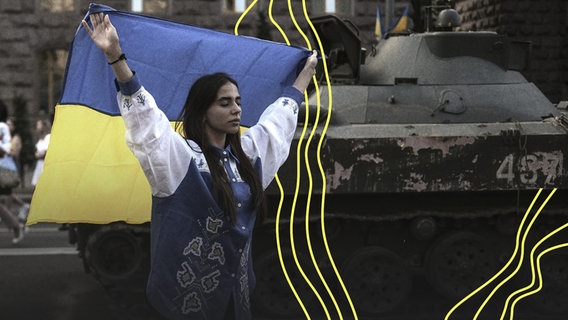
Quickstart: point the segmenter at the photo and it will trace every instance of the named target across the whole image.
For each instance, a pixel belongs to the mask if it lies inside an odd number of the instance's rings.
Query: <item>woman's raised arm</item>
[[[88,16],[92,26],[92,30],[85,20],[82,20],[82,24],[97,47],[101,49],[105,55],[109,64],[110,64],[117,80],[121,82],[125,82],[129,80],[133,77],[133,73],[126,62],[126,58],[120,46],[119,38],[116,29],[112,24],[108,15],[101,13],[97,13]]]

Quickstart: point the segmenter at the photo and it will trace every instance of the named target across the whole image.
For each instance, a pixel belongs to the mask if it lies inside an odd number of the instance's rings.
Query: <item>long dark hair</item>
[[[216,100],[219,89],[227,83],[231,83],[238,87],[237,82],[225,73],[216,73],[200,77],[191,88],[184,106],[180,115],[177,130],[181,122],[184,138],[192,140],[199,145],[205,157],[210,169],[214,189],[223,208],[234,224],[236,220],[236,213],[234,197],[224,166],[220,162],[219,156],[215,153],[205,133],[204,117],[208,109]],[[242,178],[249,186],[251,191],[253,203],[256,209],[258,221],[262,221],[266,214],[266,204],[263,187],[259,177],[252,164],[244,152],[241,145],[240,132],[233,134],[227,134],[226,141],[239,161],[237,167]]]

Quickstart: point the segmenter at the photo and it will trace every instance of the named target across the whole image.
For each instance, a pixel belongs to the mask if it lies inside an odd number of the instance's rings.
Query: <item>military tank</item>
[[[516,231],[538,189],[559,189],[527,237],[527,248],[567,220],[564,192],[566,182],[564,165],[568,138],[564,114],[519,72],[528,62],[530,44],[511,40],[494,32],[464,32],[442,31],[389,34],[367,53],[353,25],[332,16],[312,20],[327,54],[331,81],[332,101],[325,85],[310,97],[312,120],[316,114],[317,97],[321,100],[321,119],[315,135],[323,136],[323,125],[331,103],[332,111],[321,149],[321,158],[326,184],[319,180],[314,146],[309,152],[314,179],[311,194],[305,182],[294,210],[302,215],[310,195],[310,229],[316,235],[320,229],[320,197],[325,192],[325,225],[333,259],[359,314],[373,319],[381,317],[440,319],[458,301],[482,285],[502,268],[514,251]],[[266,280],[258,285],[256,300],[266,312],[277,310],[283,315],[290,309],[282,301],[290,300],[286,285],[272,247],[256,258],[258,278]],[[547,310],[540,316],[553,318],[567,312],[564,295],[568,288],[565,252],[547,256],[544,293],[528,299]],[[311,239],[315,258],[333,282],[335,278],[320,233]],[[309,248],[305,245],[304,228],[299,226],[295,250],[303,255],[300,266],[311,267]],[[441,11],[438,23],[446,31],[461,19],[453,9]],[[293,154],[278,174],[294,177],[298,171]],[[287,194],[285,204],[292,204],[296,180],[289,179],[283,182]],[[526,263],[515,277],[518,285],[527,279],[528,260],[525,256]],[[402,312],[412,301],[421,307],[408,314]],[[301,298],[321,309],[312,293]],[[338,284],[332,290],[337,297],[345,296]],[[303,182],[308,180],[305,168],[301,168]],[[499,290],[506,296],[516,289]],[[296,275],[296,283],[303,284],[302,276]],[[318,292],[325,296],[326,289],[320,285]],[[502,310],[496,306],[489,318]],[[324,300],[332,313],[333,303]],[[281,231],[289,238],[286,225]]]
[[[322,41],[331,84],[311,91],[308,105],[304,106],[295,140],[288,160],[279,173],[284,194],[281,201],[279,188],[274,182],[267,190],[271,215],[256,231],[253,248],[257,282],[253,302],[258,318],[299,318],[303,313],[315,318],[336,318],[341,311],[347,317],[402,319],[441,318],[459,301],[497,275],[514,274],[491,299],[480,319],[493,318],[501,312],[504,298],[531,280],[529,249],[552,230],[567,222],[565,156],[568,152],[568,127],[563,111],[547,99],[539,89],[519,72],[528,61],[530,45],[492,32],[448,32],[459,18],[454,11],[444,11],[444,31],[388,34],[369,50],[363,48],[357,29],[350,23],[333,16],[320,17],[312,21]],[[86,270],[94,274],[111,291],[143,294],[149,259],[149,224],[136,226],[117,223],[103,226],[75,224],[70,233],[72,242],[77,243]],[[557,319],[568,311],[565,301],[568,290],[568,260],[563,250],[555,250],[542,257],[543,289],[519,303],[520,317],[538,314],[540,319]],[[527,211],[539,189],[558,190],[532,224],[526,226],[536,214]],[[482,300],[476,295],[470,304],[455,312],[471,318]],[[523,264],[514,254],[519,246],[519,234],[525,235],[521,242],[526,249]],[[565,242],[566,233],[560,233],[546,242],[546,248]],[[502,274],[509,259],[515,262]],[[488,296],[491,285],[479,292]],[[306,139],[311,133],[314,139],[308,145]],[[318,152],[323,174],[319,173]],[[284,275],[282,264],[287,272],[289,282]]]

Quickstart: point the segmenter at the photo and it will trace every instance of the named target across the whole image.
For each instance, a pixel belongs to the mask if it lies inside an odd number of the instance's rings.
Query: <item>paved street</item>
[[[156,315],[140,304],[124,307],[120,303],[139,297],[131,292],[119,289],[109,293],[89,274],[85,273],[82,262],[73,245],[69,244],[67,231],[58,231],[59,225],[51,223],[41,223],[30,227],[23,241],[16,245],[11,244],[12,234],[2,223],[0,227],[0,308],[0,319],[5,320],[74,320],[78,319],[95,320],[103,319],[108,320],[118,319],[157,320]],[[411,319],[422,320],[441,319],[454,303],[439,298],[425,283],[415,282],[412,295],[404,306],[388,314],[382,315],[381,320],[402,320]],[[530,308],[516,315],[515,320],[537,319],[538,310]],[[324,315],[316,312],[315,316],[311,313],[312,319],[325,319]],[[538,315],[539,320],[558,320],[558,317],[545,317]],[[270,319],[256,314],[255,320],[266,320]],[[471,310],[466,310],[464,319],[472,315]],[[361,319],[372,319],[361,315]]]
[[[67,241],[67,233],[58,230],[58,224],[39,224],[31,226],[24,240],[19,245],[12,245],[11,240],[12,234],[2,225],[0,232],[0,287],[0,307],[2,319],[11,320],[44,319],[48,320],[95,319],[112,319],[115,311],[109,297],[101,286],[90,275],[85,273],[75,250]]]

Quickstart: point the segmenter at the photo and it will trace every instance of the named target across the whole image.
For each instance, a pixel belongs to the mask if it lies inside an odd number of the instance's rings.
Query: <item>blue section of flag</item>
[[[251,126],[255,124],[263,110],[282,93],[283,88],[292,84],[310,53],[307,49],[259,39],[235,35],[193,26],[116,10],[103,5],[91,4],[87,16],[93,13],[103,12],[108,15],[118,31],[123,51],[126,55],[129,65],[137,74],[145,88],[154,96],[158,104],[170,120],[177,120],[191,86],[196,79],[205,74],[217,72],[226,72],[237,80],[242,98],[243,114],[241,121],[244,126]],[[87,106],[109,115],[119,115],[113,74],[103,53],[95,46],[83,27],[79,26],[71,47],[60,104],[78,104]]]

